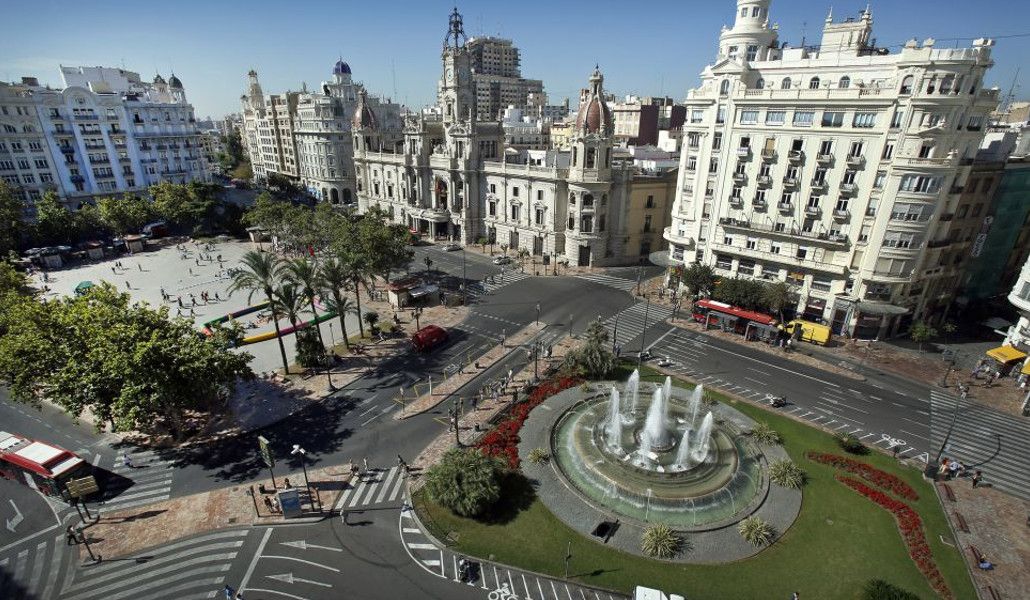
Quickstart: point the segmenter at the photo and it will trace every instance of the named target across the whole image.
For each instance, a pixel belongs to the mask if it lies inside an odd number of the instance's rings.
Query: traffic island
[[[142,550],[208,531],[243,526],[258,526],[321,520],[330,515],[333,505],[352,477],[350,464],[341,466],[312,469],[307,472],[313,493],[309,502],[306,495],[303,471],[275,476],[278,490],[283,490],[287,479],[300,493],[302,514],[295,518],[285,518],[272,490],[277,489],[270,478],[250,485],[240,485],[178,498],[134,508],[107,513],[102,505],[91,505],[91,510],[101,516],[96,523],[85,528],[85,533],[94,553],[104,556],[104,560],[129,556]],[[317,510],[319,504],[324,508],[321,512]],[[262,487],[270,493],[261,493]]]

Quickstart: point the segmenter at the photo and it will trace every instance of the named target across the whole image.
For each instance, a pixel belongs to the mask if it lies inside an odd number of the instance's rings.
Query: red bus
[[[69,500],[65,485],[69,480],[83,477],[92,474],[92,466],[74,453],[53,445],[0,431],[0,476],[6,479],[16,480],[49,496],[57,496]]]
[[[721,302],[707,299],[703,299],[694,303],[692,310],[692,316],[695,321],[706,325],[706,328],[711,326],[735,332],[742,335],[748,332],[748,325],[752,325],[751,329],[756,336],[762,338],[778,334],[777,320],[773,317],[764,313],[748,310]]]

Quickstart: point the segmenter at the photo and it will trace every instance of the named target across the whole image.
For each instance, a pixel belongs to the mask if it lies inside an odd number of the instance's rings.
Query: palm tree
[[[341,262],[347,274],[347,278],[353,286],[355,301],[355,307],[358,314],[361,312],[360,291],[361,285],[367,283],[368,277],[364,259],[359,255],[355,253],[341,257]],[[358,319],[360,335],[364,338],[364,330],[361,318]]]
[[[305,299],[301,293],[299,287],[291,282],[286,281],[282,283],[274,290],[274,294],[281,309],[287,318],[291,325],[295,326],[294,334],[296,338],[299,331],[300,313],[303,308]]]
[[[308,302],[315,321],[314,326],[320,343],[324,352],[325,345],[317,319],[318,315],[315,303],[315,297],[322,286],[318,269],[314,262],[305,257],[288,260],[284,265],[285,279],[298,287],[301,294]]]
[[[344,339],[345,347],[350,350],[349,341],[345,321],[346,315],[358,313],[355,303],[343,295],[351,280],[349,271],[344,263],[336,257],[331,257],[323,262],[319,269],[319,279],[322,292],[328,293],[332,300],[326,304],[337,313]]]
[[[289,370],[288,362],[278,322],[280,311],[279,305],[274,292],[274,288],[279,278],[281,267],[280,259],[271,253],[248,251],[242,258],[242,266],[233,277],[233,281],[229,288],[230,293],[239,290],[248,290],[248,304],[255,292],[259,291],[263,292],[270,306],[274,326],[284,368],[287,374]]]

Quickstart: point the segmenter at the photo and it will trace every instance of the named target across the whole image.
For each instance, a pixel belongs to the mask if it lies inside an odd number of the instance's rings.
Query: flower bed
[[[912,487],[897,477],[867,464],[847,457],[834,454],[814,452],[806,452],[807,459],[833,466],[859,476],[876,486],[892,492],[901,497],[915,501],[920,498]]]
[[[524,401],[515,405],[508,417],[480,439],[475,446],[485,454],[502,458],[507,461],[509,467],[514,469],[519,467],[520,462],[518,454],[519,432],[531,410],[551,396],[579,384],[581,380],[577,378],[567,377],[554,377],[541,382],[529,395]]]
[[[917,512],[905,503],[869,486],[859,480],[837,473],[836,479],[892,513],[896,520],[911,557],[932,587],[942,598],[949,599],[954,597],[936,565],[930,549],[926,541],[922,526],[922,522]]]

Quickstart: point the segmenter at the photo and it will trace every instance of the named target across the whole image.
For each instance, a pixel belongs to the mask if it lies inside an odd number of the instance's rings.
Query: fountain
[[[655,386],[648,407],[638,406],[640,389],[639,375],[635,370],[621,391],[614,385],[605,393],[578,402],[561,414],[551,430],[553,455],[560,472],[573,487],[593,501],[623,516],[640,520],[647,514],[682,530],[702,529],[742,518],[752,504],[760,501],[760,492],[768,479],[761,474],[762,453],[755,449],[739,424],[750,420],[734,409],[718,403],[701,414],[704,389],[700,384],[690,392],[673,387],[671,377]]]

